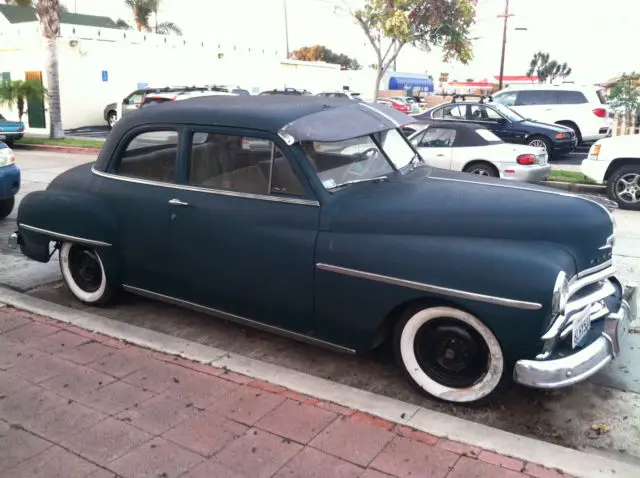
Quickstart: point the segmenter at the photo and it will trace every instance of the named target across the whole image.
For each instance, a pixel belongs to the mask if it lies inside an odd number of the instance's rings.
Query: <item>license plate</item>
[[[580,318],[573,322],[572,331],[572,348],[575,348],[580,341],[585,337],[589,330],[591,326],[591,307],[589,306],[586,311],[581,314]]]

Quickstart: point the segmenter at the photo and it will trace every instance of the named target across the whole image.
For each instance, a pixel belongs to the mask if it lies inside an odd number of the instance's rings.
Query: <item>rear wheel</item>
[[[463,171],[468,173],[482,176],[495,177],[499,177],[499,173],[495,166],[489,163],[482,161],[478,161],[469,164],[465,167]]]
[[[115,289],[109,282],[103,262],[99,255],[93,248],[65,241],[60,248],[60,266],[65,283],[73,295],[81,302],[92,305],[105,305],[113,298]]]
[[[464,311],[450,307],[439,306],[435,307],[409,310],[399,322],[395,330],[395,348],[397,359],[405,370],[412,384],[422,392],[441,400],[453,403],[471,405],[483,405],[491,401],[502,391],[507,376],[504,356],[498,341],[490,329],[474,316]]]
[[[0,199],[0,220],[6,218],[12,211],[14,207],[15,201],[14,197],[10,197],[12,198]]]
[[[623,166],[615,170],[607,180],[607,184],[608,196],[618,204],[621,209],[636,210],[640,210],[640,164]]]

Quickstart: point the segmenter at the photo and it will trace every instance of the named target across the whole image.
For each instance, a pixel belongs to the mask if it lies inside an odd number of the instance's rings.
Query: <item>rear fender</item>
[[[114,263],[117,252],[117,221],[107,205],[101,199],[83,193],[46,190],[29,193],[23,198],[18,209],[17,220],[20,238],[19,242],[22,253],[29,258],[41,262],[48,262],[51,255],[51,242],[72,242],[93,247],[101,256],[104,262]]]

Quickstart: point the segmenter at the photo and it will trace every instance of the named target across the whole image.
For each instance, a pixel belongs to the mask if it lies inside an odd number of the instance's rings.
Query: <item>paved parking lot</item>
[[[588,382],[563,390],[544,392],[515,387],[498,403],[489,408],[475,409],[446,405],[418,395],[407,383],[393,363],[389,350],[385,348],[368,357],[345,356],[279,337],[231,324],[203,315],[133,296],[124,296],[118,306],[106,309],[90,309],[93,313],[209,345],[353,386],[510,431],[640,464],[640,371],[637,366],[640,361],[640,334],[631,334],[626,355]],[[87,309],[74,300],[59,282],[60,278],[56,256],[48,265],[28,261],[6,247],[6,238],[15,228],[15,214],[0,223],[0,284],[25,291],[35,296],[78,309]],[[44,188],[53,177],[68,168],[92,160],[93,156],[57,155],[50,153],[17,151],[17,160],[23,171],[23,193]],[[615,260],[623,280],[640,282],[640,213],[617,211],[618,241]],[[608,426],[605,433],[596,433],[591,426],[604,423]]]

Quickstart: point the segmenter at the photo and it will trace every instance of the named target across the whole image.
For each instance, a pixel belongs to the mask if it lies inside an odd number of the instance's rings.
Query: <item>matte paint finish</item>
[[[286,203],[125,181],[90,172],[90,164],[73,169],[55,179],[46,191],[28,194],[19,210],[17,221],[44,229],[113,243],[99,253],[118,282],[303,334],[358,351],[366,351],[378,343],[391,324],[391,313],[416,300],[453,304],[476,315],[497,335],[508,361],[532,357],[541,350],[540,337],[549,324],[552,289],[558,272],[564,269],[569,277],[593,266],[590,262],[613,230],[608,213],[599,204],[541,187],[512,185],[504,181],[423,167],[390,175],[389,182],[360,184],[332,193],[322,190],[299,146],[277,142],[305,183],[308,198],[317,198],[319,205]],[[528,310],[446,294],[432,293],[318,269],[318,262],[466,292],[540,304],[540,310]],[[42,261],[42,246],[49,238],[21,229],[23,254]],[[176,181],[184,183],[187,160],[183,146]],[[125,131],[120,127],[111,134],[112,151]],[[187,207],[169,206],[168,200],[175,198],[188,203]],[[101,158],[105,166],[111,158]]]

